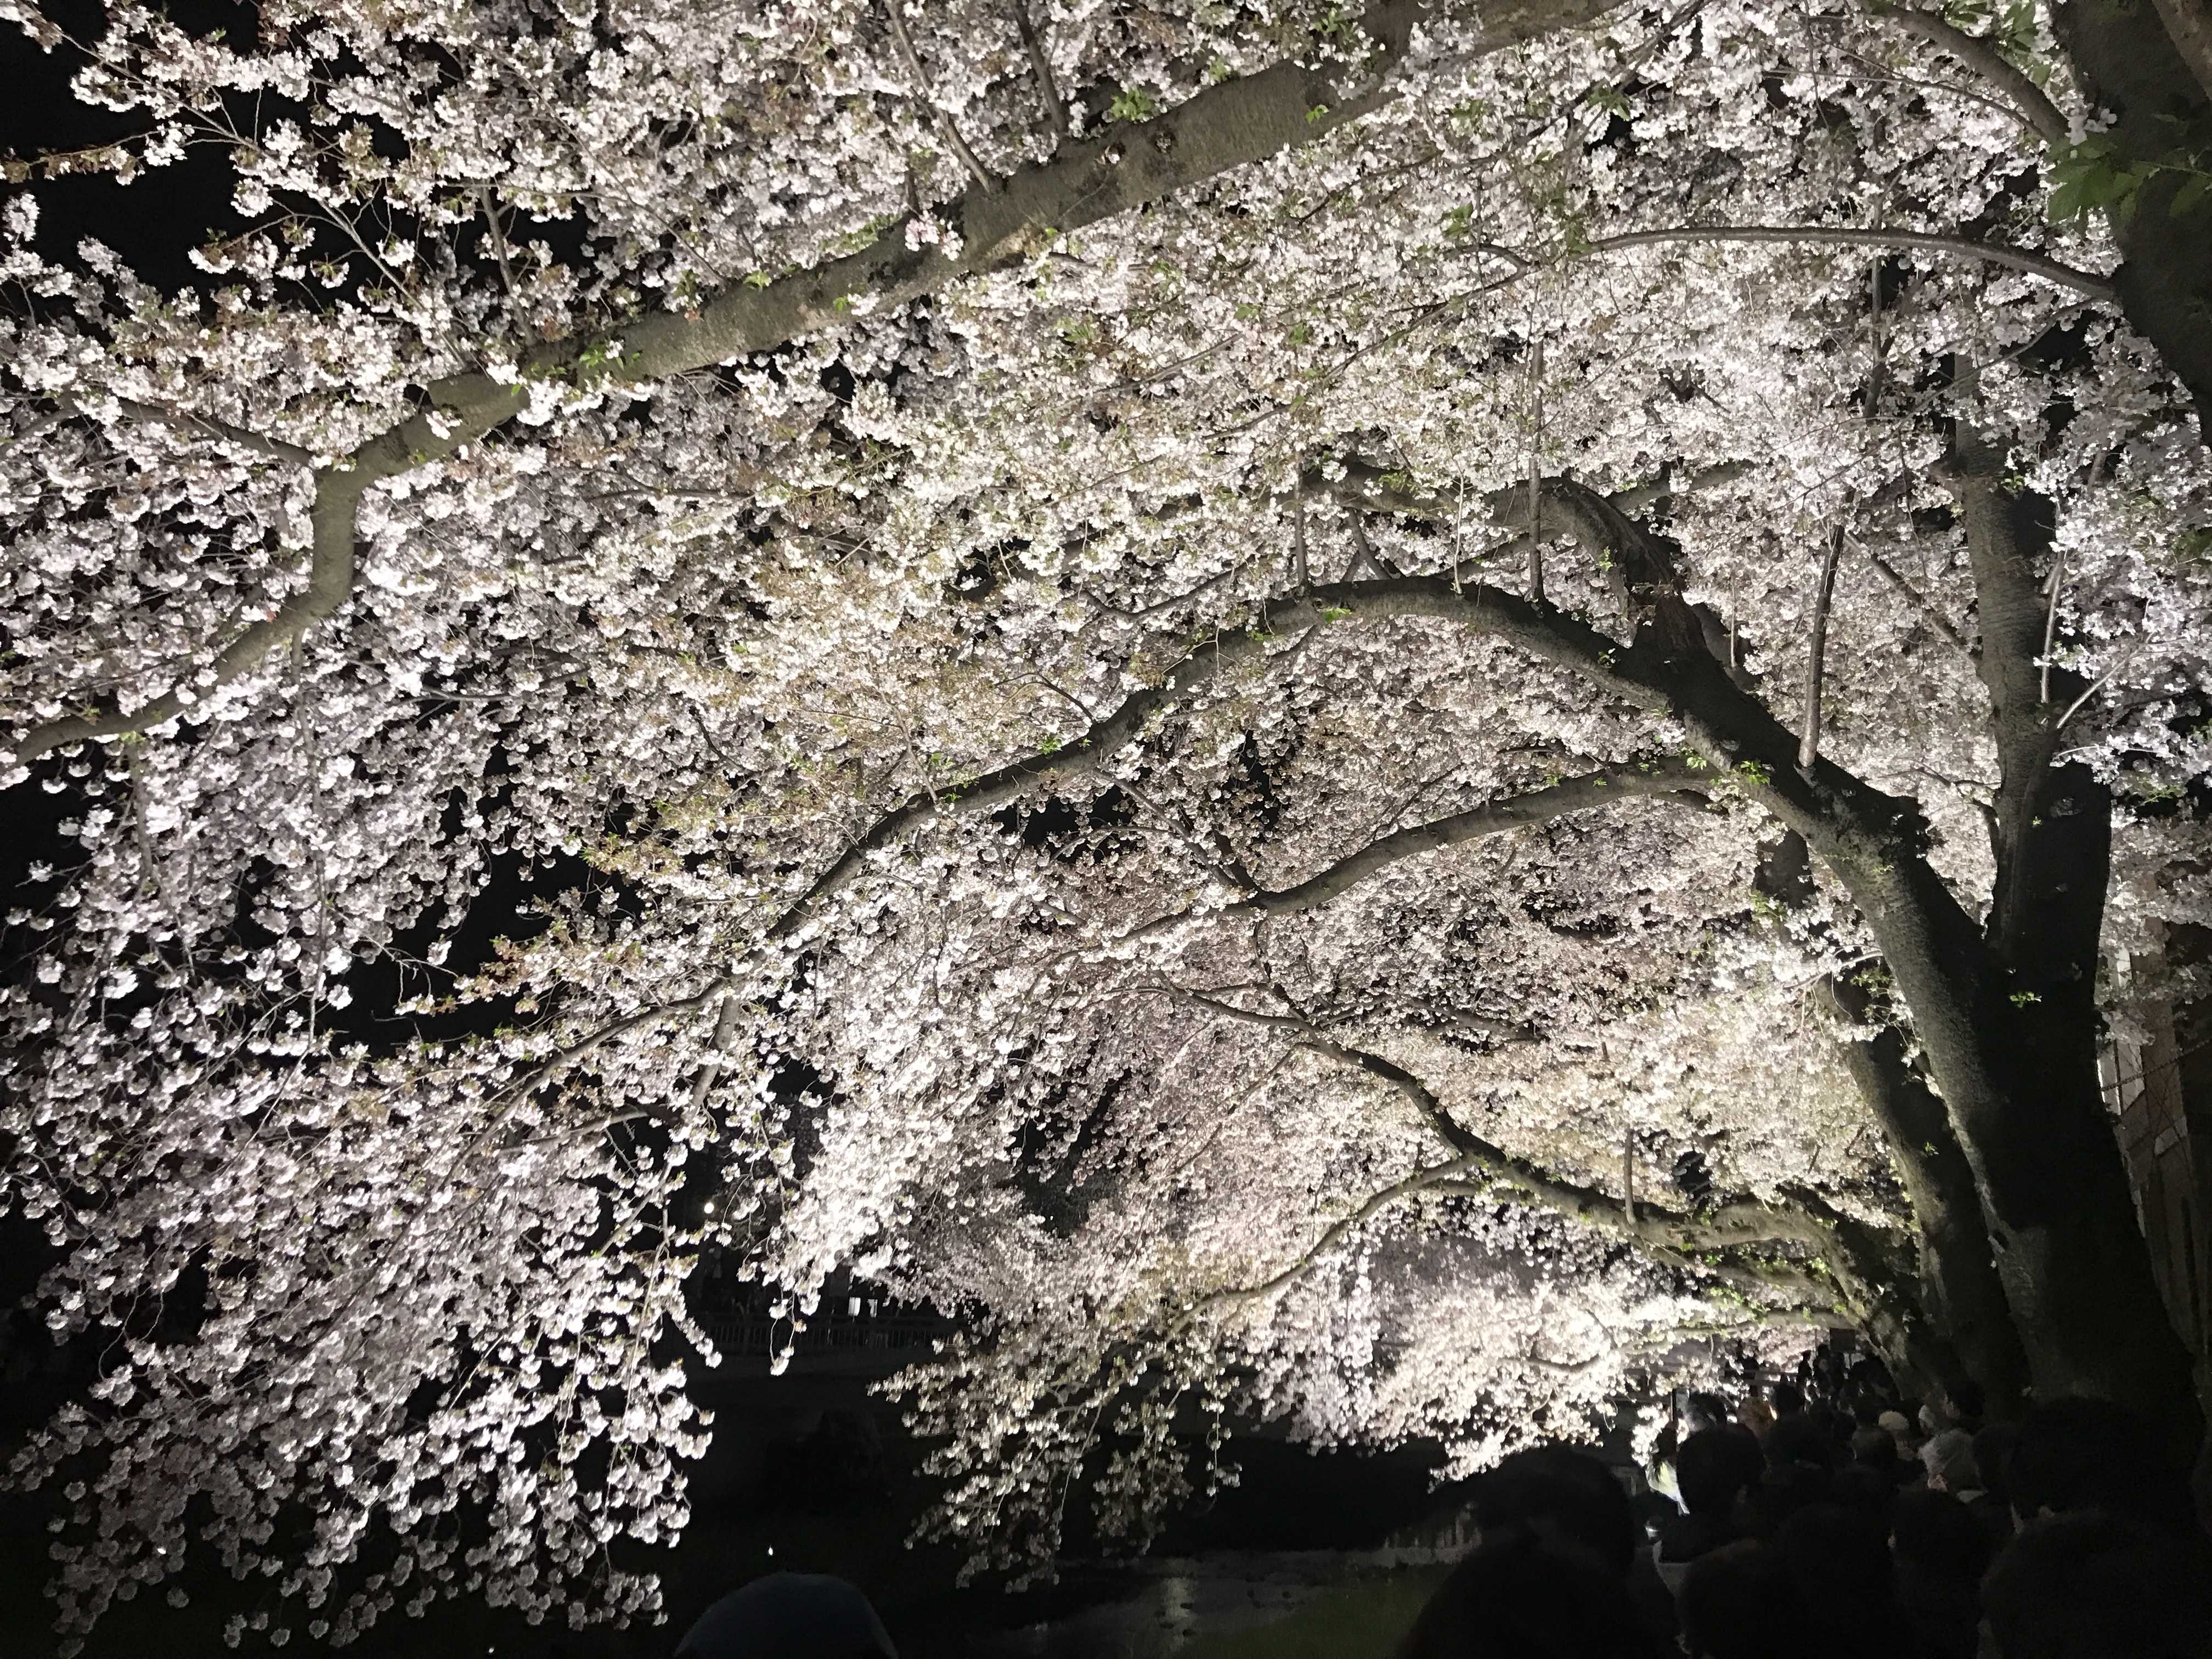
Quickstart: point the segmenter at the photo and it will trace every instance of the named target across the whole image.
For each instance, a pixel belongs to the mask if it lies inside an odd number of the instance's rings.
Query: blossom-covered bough
[[[685,1368],[714,1358],[682,1287],[703,1249],[734,1253],[802,1322],[843,1267],[959,1312],[967,1334],[907,1383],[947,1481],[933,1526],[986,1564],[1048,1570],[1074,1501],[1138,1538],[1214,1463],[1228,1417],[1270,1416],[1321,1442],[1441,1436],[1456,1468],[1595,1421],[1700,1350],[1848,1324],[1924,1384],[2112,1393],[2195,1433],[2187,1362],[2160,1308],[2097,1088],[2094,1044],[2141,998],[2188,991],[2172,930],[2201,921],[2208,395],[2206,92],[2157,13],[2094,3],[1970,15],[1759,3],[1132,7],[264,5],[250,43],[117,5],[94,41],[12,7],[143,139],[12,167],[4,249],[9,781],[68,795],[75,867],[34,870],[8,994],[7,1196],[53,1239],[48,1322],[100,1346],[100,1380],[16,1456],[15,1478],[64,1490],[57,1591],[70,1633],[207,1552],[276,1594],[259,1623],[334,1639],[452,1592],[580,1620],[655,1609],[648,1557],[686,1524],[682,1463],[705,1443]],[[70,170],[153,168],[218,144],[235,191],[199,252],[205,290],[162,294],[64,228]],[[470,917],[479,893],[521,876],[536,917]],[[1667,1183],[1695,1150],[1720,1196]]]

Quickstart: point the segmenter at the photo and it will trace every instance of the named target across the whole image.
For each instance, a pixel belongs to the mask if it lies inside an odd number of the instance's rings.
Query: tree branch
[[[1857,543],[1875,569],[1922,613],[1924,619],[1970,661],[1975,655],[1974,649],[1957,627],[1946,617],[1932,600],[1923,594],[1877,550],[1862,540]]]
[[[1976,667],[1989,696],[1990,727],[1999,761],[1999,782],[1995,799],[1999,874],[1988,933],[2000,957],[2018,965],[2046,953],[2036,937],[2035,915],[2050,909],[2033,856],[2056,825],[2046,809],[2057,776],[2051,766],[2059,741],[2059,726],[2047,696],[2053,679],[2069,702],[2084,688],[2080,676],[2048,667],[2055,614],[2057,559],[2040,504],[2005,487],[2003,454],[1962,426],[1942,476],[1956,502],[1966,534],[1982,641]],[[2038,553],[2050,553],[2052,568],[2045,574],[2035,568]]]
[[[1485,1178],[1477,1183],[1443,1188],[1462,1195],[1530,1203],[1574,1220],[1615,1231],[1650,1246],[1692,1251],[1783,1241],[1819,1244],[1824,1237],[1807,1218],[1755,1203],[1727,1205],[1692,1218],[1644,1203],[1632,1217],[1623,1201],[1597,1189],[1567,1182],[1493,1145],[1462,1126],[1417,1076],[1382,1055],[1340,1042],[1301,1017],[1260,1012],[1178,988],[1158,988],[1219,1014],[1290,1033],[1298,1047],[1352,1066],[1395,1089],[1458,1158],[1433,1172],[1431,1184],[1471,1171]]]
[[[2071,132],[2066,117],[2035,82],[2006,58],[1993,41],[1966,33],[1935,14],[1899,7],[1875,6],[1875,15],[1902,31],[1940,49],[1999,90],[2045,143],[2055,149],[2066,146]],[[2158,0],[2162,6],[2172,0]]]
[[[1797,763],[1800,771],[1809,773],[1818,758],[1820,732],[1822,684],[1828,618],[1836,574],[1846,532],[1840,520],[1832,532],[1819,578],[1810,629],[1807,676]]]
[[[1228,908],[1284,915],[1322,905],[1389,865],[1435,850],[1636,797],[1679,798],[1686,804],[1705,806],[1712,781],[1711,771],[1672,757],[1660,760],[1616,766],[1399,830],[1337,860],[1303,881],[1285,889],[1258,891]]]
[[[2039,678],[2039,703],[2048,703],[2051,700],[2051,678],[2060,602],[2063,596],[2065,569],[2065,550],[2062,546],[2055,553],[2052,571],[2048,581],[2048,597]],[[2055,738],[2057,727],[2054,724],[2052,730]]]
[[[1698,646],[1686,659],[1674,641],[1697,635],[1697,622],[1671,588],[1672,573],[1662,566],[1648,570],[1661,607],[1681,606],[1663,641],[1655,635],[1626,646],[1575,617],[1532,605],[1522,595],[1480,584],[1460,588],[1438,577],[1318,584],[1310,593],[1261,602],[1252,629],[1217,633],[1184,654],[1156,684],[1132,695],[1069,745],[1009,763],[957,789],[918,791],[880,816],[761,933],[759,946],[790,938],[904,833],[942,812],[994,811],[1042,781],[1095,769],[1139,734],[1170,703],[1220,673],[1263,657],[1273,639],[1322,626],[1425,617],[1465,628],[1570,671],[1601,691],[1646,712],[1681,720],[1711,768],[1735,771],[1734,782],[1814,842],[1877,922],[1903,904],[1920,916],[1930,949],[1952,950],[1960,936],[1976,942],[1978,931],[1921,860],[1901,805],[1823,759],[1813,778],[1799,778],[1784,761],[1795,745],[1777,720],[1727,677],[1725,667]],[[589,1048],[638,1024],[720,1001],[738,988],[738,969],[696,995],[628,1018],[543,1063],[520,1086],[532,1090]],[[1603,498],[1585,490],[1571,497],[1580,507],[1595,502],[1614,531],[1631,532],[1620,551],[1645,568],[1665,556]],[[1609,799],[1590,779],[1559,786],[1533,810],[1546,817]],[[1504,811],[1527,815],[1530,801]],[[1765,763],[1747,772],[1737,760]]]
[[[2179,54],[2209,97],[2212,97],[2212,4],[2206,0],[2153,0],[2154,5]]]
[[[1464,1168],[1468,1160],[1456,1159],[1415,1170],[1411,1175],[1371,1195],[1351,1213],[1328,1227],[1312,1244],[1285,1268],[1257,1285],[1216,1290],[1200,1300],[1199,1309],[1238,1304],[1266,1297],[1287,1286],[1308,1271],[1323,1255],[1380,1212],[1404,1198],[1431,1188]]]
[[[1025,0],[1012,0],[1017,26],[1055,137],[1063,141],[1069,137],[1070,129],[1066,110],[1039,35],[1034,26]]]
[[[702,1109],[721,1069],[721,1055],[735,1039],[742,1008],[736,996],[725,994],[720,1007],[713,1038],[714,1052],[702,1066],[694,1083],[690,1103],[691,1114],[696,1117]]]
[[[1256,1284],[1217,1290],[1199,1299],[1192,1312],[1237,1305],[1267,1297],[1291,1285],[1352,1232],[1393,1204],[1423,1193],[1494,1199],[1498,1194],[1486,1185],[1469,1185],[1455,1179],[1462,1171],[1480,1163],[1474,1158],[1462,1158],[1423,1167],[1370,1196],[1347,1215],[1328,1226],[1314,1243],[1281,1271]],[[1818,1306],[1756,1310],[1758,1318],[1812,1318],[1814,1322],[1833,1323],[1832,1288],[1811,1275],[1778,1264],[1717,1263],[1693,1261],[1662,1249],[1651,1253],[1685,1271],[1709,1275],[1754,1291],[1780,1290],[1817,1303]],[[1542,1369],[1571,1372],[1586,1369],[1589,1362],[1575,1364],[1544,1360],[1531,1355],[1523,1358]]]
[[[484,1127],[466,1144],[450,1168],[458,1169],[475,1158],[499,1133],[532,1095],[564,1071],[606,1044],[630,1032],[679,1014],[696,1011],[725,996],[732,985],[730,978],[717,979],[695,995],[642,1009],[610,1022],[554,1052],[489,1097],[484,1104],[490,1115]]]
[[[1677,481],[1671,465],[1653,483],[1614,492],[1607,498],[1624,514],[1635,515],[1668,501],[1674,496],[1722,487],[1752,471],[1750,463],[1737,461],[1711,465]]]
[[[510,296],[514,295],[515,287],[508,248],[496,201],[489,185],[480,185],[477,193],[489,227],[489,238],[503,287]]]
[[[1591,241],[1584,251],[1591,253],[1674,242],[1739,242],[1878,246],[1905,250],[1947,252],[1983,260],[2042,277],[2106,303],[2117,302],[2118,290],[2110,280],[2032,252],[1938,233],[1831,227],[1686,226],[1628,233]]]
[[[1302,635],[1322,622],[1327,598],[1293,598],[1261,607],[1269,632],[1251,629],[1218,633],[1176,662],[1158,684],[1133,694],[1110,713],[1097,719],[1085,732],[1052,751],[1024,757],[950,790],[921,789],[877,818],[831,866],[781,912],[764,934],[764,939],[785,939],[862,872],[872,856],[888,847],[907,830],[942,813],[984,813],[1008,803],[1039,782],[1094,770],[1140,733],[1157,712],[1221,673],[1264,657],[1268,646],[1282,635]],[[1341,584],[1317,589],[1318,596],[1337,592]]]
[[[192,411],[177,410],[119,397],[114,400],[118,409],[139,422],[166,426],[190,436],[216,440],[258,453],[275,460],[302,467],[313,465],[314,457],[304,448]],[[64,398],[63,404],[73,413],[88,413],[73,399]]]
[[[1528,469],[1528,574],[1529,598],[1536,605],[1542,607],[1546,599],[1541,550],[1541,516],[1542,483],[1540,468],[1541,410],[1543,362],[1543,344],[1540,339],[1534,346],[1531,374],[1533,429]]]
[[[912,44],[902,17],[903,0],[886,0],[886,9],[893,38],[913,83],[913,95],[930,110],[960,162],[978,187],[987,191],[997,190],[998,181],[984,167],[965,140],[951,113],[937,106],[928,92],[928,81]]]
[[[904,833],[942,812],[992,811],[1043,781],[1097,768],[1140,733],[1154,716],[1175,700],[1224,672],[1262,657],[1276,635],[1254,629],[1217,634],[1182,657],[1157,684],[1134,693],[1074,742],[1049,755],[1034,755],[1000,767],[963,788],[945,791],[920,790],[877,818],[842,854],[764,928],[756,947],[789,939]],[[1325,621],[1352,615],[1351,602],[1378,601],[1370,616],[1424,615],[1480,617],[1490,631],[1546,658],[1578,662],[1601,672],[1606,637],[1571,617],[1539,616],[1518,596],[1481,588],[1458,593],[1437,579],[1400,579],[1386,582],[1325,585],[1310,594],[1262,605],[1261,616],[1271,628],[1300,635]],[[544,1060],[495,1096],[493,1119],[462,1153],[463,1162],[473,1157],[533,1091],[605,1043],[635,1029],[713,1004],[718,1006],[717,1045],[743,971],[742,964],[694,994],[613,1021]],[[702,1067],[705,1088],[713,1083]]]
[[[1345,82],[1289,57],[1256,73],[1211,85],[1151,120],[1118,124],[1088,139],[1062,143],[1049,160],[969,190],[939,211],[962,233],[951,258],[937,244],[909,248],[903,219],[856,252],[755,283],[736,282],[684,312],[659,312],[592,337],[549,343],[518,364],[522,381],[558,380],[580,386],[638,386],[778,347],[799,336],[841,328],[860,301],[877,311],[896,308],[963,277],[1003,267],[1036,251],[1047,226],[1063,234],[1128,213],[1233,168],[1316,141],[1382,106],[1396,94],[1389,77],[1406,52],[1423,0],[1374,0],[1360,21],[1377,50]],[[341,608],[355,580],[354,520],[361,499],[371,486],[451,456],[507,422],[527,405],[526,386],[480,372],[442,379],[428,388],[430,406],[319,471],[307,586],[272,616],[248,624],[214,659],[215,685],[228,684]],[[88,711],[32,726],[17,738],[6,763],[20,766],[60,746],[152,728],[183,714],[199,699],[173,691],[129,707],[112,697]],[[1619,0],[1504,0],[1486,7],[1474,50],[1490,52],[1584,22],[1612,9]]]
[[[1901,1033],[1884,1024],[1868,1036],[1837,1034],[1837,1047],[1860,1095],[1884,1136],[1910,1206],[1919,1243],[1919,1275],[1928,1310],[1972,1375],[1999,1404],[2017,1397],[2026,1378],[2026,1363],[1995,1268],[1972,1171],[1943,1107],[1910,1063]],[[1839,1027],[1863,1028],[1875,1023],[1868,991],[1848,977],[1831,974],[1821,978],[1814,994]]]
[[[1260,889],[1255,882],[1243,883],[1249,890],[1214,914],[1291,915],[1319,908],[1391,864],[1467,842],[1640,797],[1654,797],[1700,808],[1709,804],[1711,771],[1671,756],[1659,760],[1620,764],[1394,832],[1326,866],[1310,878],[1283,890]],[[1183,923],[1198,912],[1188,908],[1160,915],[1121,936],[1122,943],[1148,938]]]
[[[274,652],[335,614],[349,597],[355,576],[354,514],[368,478],[358,468],[351,473],[325,468],[317,470],[317,501],[313,520],[313,546],[307,586],[270,615],[249,625],[214,658],[209,691],[225,687],[256,668]],[[54,750],[85,741],[148,730],[184,715],[208,694],[179,688],[128,708],[113,696],[86,711],[33,726],[17,743],[8,763],[20,766]]]

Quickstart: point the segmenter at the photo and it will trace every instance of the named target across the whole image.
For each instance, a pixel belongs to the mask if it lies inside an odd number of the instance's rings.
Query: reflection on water
[[[969,1651],[994,1659],[1149,1659],[1180,1652],[1197,1636],[1258,1626],[1281,1618],[1313,1594],[1317,1586],[1285,1578],[1255,1577],[1206,1571],[1192,1564],[1194,1570],[1128,1585],[1125,1594],[1047,1623],[1032,1625],[972,1642]]]
[[[907,1639],[901,1650],[916,1659],[949,1659],[956,1653],[987,1659],[1161,1659],[1177,1654],[1204,1659],[1216,1651],[1243,1653],[1244,1647],[1224,1644],[1236,1635],[1289,1620],[1307,1640],[1297,1650],[1357,1655],[1383,1651],[1404,1627],[1444,1565],[1463,1555],[1474,1542],[1472,1528],[1457,1516],[1428,1540],[1362,1552],[1227,1553],[1143,1564],[1127,1570],[1070,1575],[1081,1605],[1053,1619],[983,1635],[970,1631],[938,1641]]]

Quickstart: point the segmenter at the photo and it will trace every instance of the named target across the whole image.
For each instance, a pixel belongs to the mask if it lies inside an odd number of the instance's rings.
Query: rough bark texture
[[[2016,1415],[2027,1380],[2027,1361],[1996,1273],[1971,1168],[1952,1130],[1942,1103],[1911,1065],[1902,1035],[1878,1020],[1872,994],[1856,977],[1828,975],[1815,988],[1837,1024],[1856,1031],[1874,1026],[1872,1036],[1838,1034],[1838,1050],[1867,1109],[1884,1136],[1911,1213],[1916,1231],[1917,1301],[1929,1331],[1907,1333],[1915,1367],[1950,1389],[1962,1374],[1982,1385],[1993,1416]],[[1755,883],[1759,891],[1785,908],[1801,908],[1814,896],[1809,851],[1801,836],[1788,832],[1763,849]]]
[[[2088,100],[2118,117],[2110,135],[2130,162],[2154,163],[2202,144],[2212,133],[2212,103],[2157,10],[2136,0],[2064,0],[2054,9],[2055,27]],[[2185,385],[2197,406],[2200,437],[2212,443],[2212,199],[2179,217],[2172,211],[2174,196],[2189,174],[2172,170],[2155,173],[2142,189],[2133,211],[2113,226],[2125,260],[2115,280],[2126,315]],[[2200,0],[2160,0],[2183,22],[2204,29],[2207,14]]]
[[[1848,1039],[1838,1044],[1847,1069],[1889,1146],[1918,1230],[1920,1299],[1929,1322],[1948,1340],[1965,1372],[1984,1388],[1991,1414],[2002,1419],[2016,1415],[2028,1377],[2027,1360],[1998,1277],[1968,1162],[1953,1134],[1942,1103],[1909,1064],[1901,1036],[1886,1028],[1870,1037]],[[1820,988],[1838,1020],[1856,1026],[1868,1020],[1869,997],[1849,979],[1830,978]]]
[[[1981,1039],[1972,1077],[1939,1077],[1976,1175],[2008,1299],[2029,1353],[2038,1393],[2109,1393],[2174,1419],[2173,1397],[2190,1393],[2190,1364],[2158,1293],[2097,1078],[2095,983],[2111,847],[2111,798],[2083,765],[2054,766],[2059,713],[2081,689],[2075,675],[2039,667],[2052,600],[2041,577],[2050,548],[2046,505],[2003,488],[2002,458],[1962,434],[1950,477],[1967,536],[1983,636],[1978,667],[1989,693],[2000,769],[1993,836],[1998,874],[1985,936],[1986,969],[1971,986],[1967,1014]]]
[[[2175,48],[2205,94],[2212,96],[2212,4],[2206,0],[2154,0],[2154,4]]]

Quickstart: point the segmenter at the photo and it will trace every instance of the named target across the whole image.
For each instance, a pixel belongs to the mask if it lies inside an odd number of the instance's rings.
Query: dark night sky
[[[214,228],[240,222],[228,210],[227,167],[218,150],[191,150],[179,163],[147,173],[129,186],[102,177],[82,175],[39,181],[33,191],[41,205],[40,248],[51,257],[62,255],[82,236],[94,236],[122,254],[143,276],[167,290],[206,278],[189,264],[188,253]],[[0,154],[21,160],[129,137],[145,130],[144,118],[89,107],[72,97],[69,84],[83,56],[69,46],[43,53],[16,28],[0,29]],[[167,8],[171,18],[196,34],[221,28],[234,35],[253,28],[254,8],[222,0],[178,0]],[[102,8],[84,0],[46,0],[46,12],[78,40],[91,40],[102,25]]]

